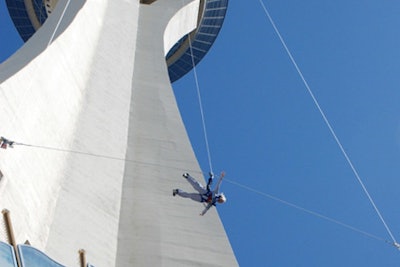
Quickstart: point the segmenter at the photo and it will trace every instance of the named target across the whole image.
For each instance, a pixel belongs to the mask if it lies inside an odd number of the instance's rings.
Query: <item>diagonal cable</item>
[[[291,61],[296,69],[313,101],[319,111],[336,142],[340,149],[343,155],[351,168],[354,174],[361,186],[364,192],[368,198],[370,202],[387,231],[394,243],[397,244],[396,240],[378,208],[372,198],[352,162],[343,147],[333,128],[330,123],[308,84],[301,71],[293,57],[284,40],[274,22],[265,5],[262,0],[259,1],[265,13],[273,27],[280,40],[288,55]]]
[[[71,1],[72,0],[68,0],[64,8],[60,18],[57,23],[57,24],[47,45],[47,48],[51,44],[57,31],[64,16],[66,11],[68,8]]]
[[[387,243],[393,245],[392,243],[380,237],[365,231],[359,229],[355,227],[335,219],[314,211],[305,208],[287,201],[272,195],[253,188],[228,179],[225,179],[227,182],[257,194],[273,200],[280,203],[296,209],[314,216],[325,220],[343,227],[377,240],[386,242]]]

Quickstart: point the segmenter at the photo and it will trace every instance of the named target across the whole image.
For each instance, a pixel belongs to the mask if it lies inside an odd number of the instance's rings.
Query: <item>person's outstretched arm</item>
[[[219,188],[225,175],[225,172],[221,172],[218,183],[217,184],[214,190],[215,193],[218,193],[219,192]]]

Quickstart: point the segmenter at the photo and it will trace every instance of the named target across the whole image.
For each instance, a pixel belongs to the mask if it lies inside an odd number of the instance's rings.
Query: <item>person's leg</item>
[[[193,188],[201,194],[203,194],[202,195],[207,193],[207,191],[202,184],[197,181],[191,176],[187,173],[183,174],[183,177],[187,179],[190,184],[191,184]]]
[[[178,195],[184,198],[189,198],[193,200],[194,201],[198,202],[202,202],[202,198],[200,194],[196,193],[188,193],[183,191],[179,189],[175,189],[174,191],[174,195]]]

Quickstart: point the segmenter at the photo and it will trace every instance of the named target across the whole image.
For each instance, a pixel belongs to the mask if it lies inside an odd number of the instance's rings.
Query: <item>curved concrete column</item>
[[[17,240],[21,243],[28,239],[32,245],[44,251],[51,257],[67,266],[76,266],[78,249],[85,249],[87,260],[96,266],[237,266],[236,260],[217,212],[213,209],[204,217],[197,216],[202,207],[197,203],[171,197],[174,187],[190,188],[181,174],[191,169],[197,177],[201,173],[181,119],[169,80],[165,60],[165,33],[174,41],[195,27],[197,18],[191,18],[198,1],[159,0],[149,5],[141,5],[138,1],[116,0],[71,1],[56,39],[47,47],[45,40],[52,34],[66,1],[60,1],[50,18],[28,42],[24,48],[0,68],[3,81],[0,85],[0,107],[1,135],[33,146],[20,146],[0,152],[0,169],[4,175],[0,185],[0,208],[8,208],[12,213]],[[175,29],[180,33],[172,37],[165,31],[172,18],[188,25]]]

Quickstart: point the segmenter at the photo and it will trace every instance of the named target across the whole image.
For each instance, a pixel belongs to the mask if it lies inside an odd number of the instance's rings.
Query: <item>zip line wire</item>
[[[394,244],[398,244],[390,229],[368,191],[361,178],[349,157],[343,147],[333,128],[322,109],[302,73],[284,40],[279,31],[265,5],[263,1],[259,0],[260,5],[261,5],[273,28],[290,59],[292,63],[296,69],[298,74],[302,80],[306,88],[323,119],[330,131],[345,158],[352,170],[363,190],[377,214],[387,231],[393,241]]]
[[[353,172],[372,205],[391,238],[393,242],[389,242],[381,238],[361,230],[349,225],[328,217],[319,213],[314,212],[278,198],[243,185],[227,180],[231,183],[246,189],[265,196],[282,203],[310,214],[337,224],[375,239],[387,242],[393,245],[397,248],[400,248],[400,246],[397,242],[379,210],[368,191],[356,169],[343,147],[333,128],[322,109],[302,73],[274,22],[262,0],[258,0],[280,40],[303,82],[314,102],[322,117],[334,138],[341,151],[351,168]],[[212,166],[211,155],[208,141],[207,132],[203,108],[200,91],[200,89],[196,67],[194,59],[193,50],[191,42],[190,34],[188,35],[190,52],[194,75],[202,122],[204,137],[206,145],[208,159],[210,171],[213,172]]]
[[[365,231],[359,229],[355,227],[319,213],[302,207],[272,195],[250,187],[231,180],[225,178],[224,180],[231,184],[251,192],[265,197],[273,200],[280,203],[296,209],[313,216],[320,218],[348,229],[366,236],[379,241],[382,241],[395,247],[400,250],[400,245],[396,242],[391,242],[385,239]],[[29,144],[16,142],[12,142],[13,145],[17,145],[41,149],[59,152],[76,154],[105,159],[121,161],[144,165],[161,167],[170,169],[183,170],[179,167],[173,167],[170,165],[164,165],[148,162],[143,162],[135,160],[126,159],[126,158],[112,156],[92,153],[67,149],[38,145]],[[205,175],[205,173],[195,170],[186,170],[188,171]]]
[[[319,213],[302,207],[269,194],[255,189],[250,187],[231,180],[225,178],[225,181],[232,184],[236,186],[257,194],[268,198],[286,205],[288,206],[317,217],[346,228],[364,235],[374,239],[388,243],[393,245],[393,243],[375,235],[359,229],[350,225],[337,220]]]
[[[397,242],[375,203],[346,152],[320,105],[303,75],[275,24],[266,7],[262,0],[259,1],[265,13],[273,27],[288,55],[292,63],[296,69],[313,101],[334,138],[341,151],[361,186],[375,210],[391,238],[393,242],[390,242],[382,238],[337,220],[294,204],[271,195],[241,184],[227,179],[224,179],[229,183],[286,205],[314,216],[336,224],[369,237],[381,241],[391,244],[397,248],[400,248],[400,246]],[[209,145],[206,125],[198,78],[193,52],[190,35],[190,33],[188,36],[191,60],[193,66],[193,70],[201,116],[202,124],[210,171],[213,172],[211,156]],[[133,162],[141,164],[155,165],[167,168],[174,168],[174,167],[130,160],[129,159],[91,153],[64,149],[45,146],[33,145],[15,142],[15,144],[25,146],[61,152],[72,153],[107,159],[124,161],[129,162]],[[70,0],[68,0],[48,43],[47,47],[51,44],[67,9],[70,3]]]
[[[179,170],[183,169],[179,167],[171,167],[171,165],[164,165],[156,163],[146,162],[135,160],[125,158],[121,157],[111,156],[103,154],[96,154],[94,153],[75,150],[60,148],[53,147],[49,146],[36,145],[16,142],[12,144],[35,148],[59,152],[75,154],[88,156],[93,157],[119,161],[130,162],[132,163],[146,165],[159,167]],[[195,173],[203,174],[197,170],[186,170]]]

